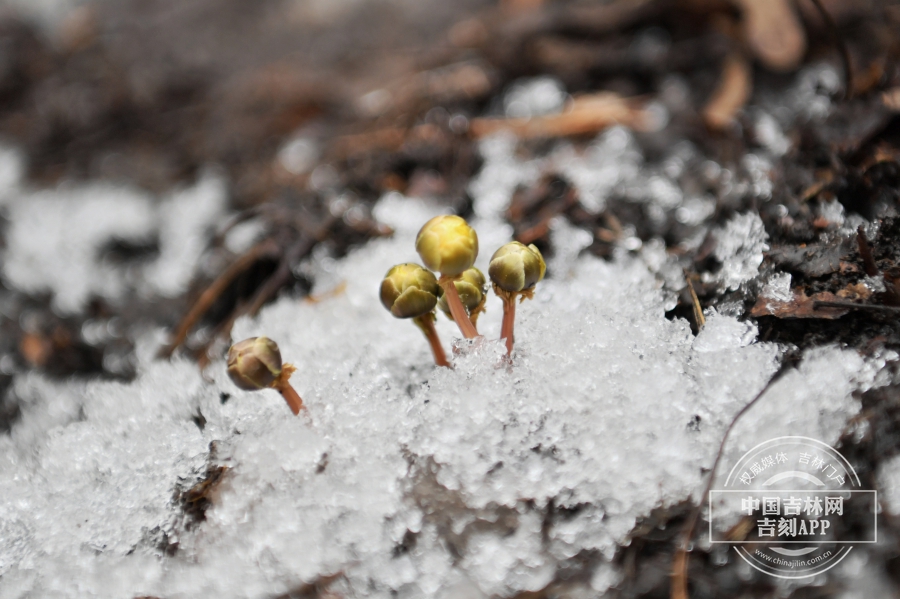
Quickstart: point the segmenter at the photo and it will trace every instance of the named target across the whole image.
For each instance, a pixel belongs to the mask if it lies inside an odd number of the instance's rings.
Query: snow
[[[735,413],[760,391],[777,368],[783,347],[758,340],[755,325],[712,310],[696,338],[685,320],[665,318],[679,273],[661,241],[626,236],[610,262],[582,252],[591,237],[562,220],[553,221],[549,276],[517,310],[515,352],[510,364],[498,339],[502,309],[493,294],[479,323],[484,339],[468,343],[442,315],[436,326],[456,368],[436,368],[419,329],[387,313],[376,297],[382,275],[395,263],[415,261],[414,240],[420,225],[442,208],[391,192],[374,207],[374,216],[396,230],[392,238],[375,240],[337,261],[320,251],[302,267],[322,294],[346,283],[342,291],[315,303],[284,296],[254,318],[236,322],[233,338],[269,335],[298,369],[292,380],[309,413],[295,418],[276,391],[246,392],[233,387],[221,359],[202,374],[189,361],[152,358],[164,336],[150,333],[138,346],[138,376],[132,383],[51,381],[36,373],[17,375],[14,385],[23,410],[0,450],[0,597],[271,597],[338,574],[332,588],[344,597],[489,597],[541,590],[563,570],[584,557],[589,576],[571,585],[586,597],[615,587],[623,574],[611,560],[653,510],[698,500],[722,435]],[[27,289],[50,289],[60,310],[77,310],[91,293],[122,294],[130,281],[98,262],[96,252],[113,232],[137,241],[158,233],[161,256],[144,268],[157,293],[177,293],[198,261],[203,232],[224,217],[222,185],[211,175],[190,188],[156,201],[131,189],[103,185],[3,192],[10,222],[3,272],[11,283]],[[611,193],[620,193],[662,215],[704,209],[678,182],[687,164],[702,165],[712,178],[752,190],[754,172],[765,173],[764,163],[750,161],[746,182],[682,144],[658,164],[645,164],[628,131],[616,128],[601,135],[585,153],[563,143],[544,158],[519,159],[512,138],[492,137],[481,145],[486,164],[470,188],[481,249],[477,264],[484,271],[491,253],[512,235],[501,215],[517,185],[536,181],[546,170],[562,164],[600,210]],[[884,354],[865,358],[852,350],[828,346],[806,352],[799,368],[780,379],[734,429],[722,463],[733,463],[744,451],[775,435],[805,435],[833,444],[861,407],[853,393],[887,383]],[[738,214],[715,233],[722,283],[733,290],[755,278],[767,241],[757,214]],[[176,494],[199,481],[209,465],[228,467],[202,522],[188,522]],[[893,489],[900,477],[892,464],[879,475]],[[86,278],[79,288],[69,289],[66,269]],[[867,565],[847,562],[856,578],[865,578]],[[43,244],[33,239],[37,226],[49,231]],[[786,282],[772,280],[773,294]]]
[[[525,118],[561,112],[568,96],[564,87],[559,81],[551,77],[544,76],[531,79],[517,81],[510,86],[503,99],[505,116],[512,118]]]
[[[769,249],[766,243],[768,237],[761,219],[755,211],[736,215],[726,223],[724,227],[717,229],[714,233],[717,243],[713,256],[723,264],[717,278],[729,290],[738,289],[741,284],[757,276],[759,267],[763,260],[763,252]]]
[[[878,475],[880,494],[879,499],[886,511],[890,514],[895,516],[900,514],[900,456],[896,456],[882,463]]]
[[[49,30],[59,26],[64,20],[66,16],[79,7],[91,4],[91,0],[2,0],[1,6],[20,17],[34,22]]]
[[[571,151],[561,152],[555,162],[563,175],[567,176],[580,191],[582,201],[588,210],[594,213],[600,213],[605,206],[606,197],[618,186],[637,177],[644,158],[638,149],[632,134],[626,128],[615,127],[602,134],[584,153],[584,160],[571,160]]]
[[[158,362],[144,355],[139,379],[130,385],[101,382],[55,388],[32,374],[19,383],[29,389],[25,415],[9,436],[0,478],[5,503],[0,526],[10,537],[2,556],[6,585],[0,596],[18,596],[17,587],[43,595],[269,596],[340,571],[346,596],[437,596],[453,588],[471,598],[539,590],[552,580],[560,564],[586,550],[596,550],[607,562],[649,511],[698,495],[717,443],[731,416],[765,384],[780,351],[775,345],[756,342],[753,326],[711,312],[706,329],[694,339],[685,320],[667,321],[657,281],[638,258],[622,255],[612,264],[587,256],[573,259],[569,276],[547,279],[520,309],[514,366],[503,366],[503,346],[496,340],[500,307],[494,297],[482,322],[487,339],[477,348],[458,341],[454,370],[431,368],[427,346],[414,326],[392,318],[375,298],[381,274],[393,263],[414,259],[414,235],[434,209],[394,194],[375,209],[397,230],[393,239],[375,241],[333,266],[348,286],[341,296],[315,304],[284,298],[254,319],[237,323],[235,339],[267,333],[280,343],[284,357],[300,368],[293,381],[309,407],[309,420],[292,416],[276,392],[246,393],[231,386],[220,361],[204,380],[191,364]],[[811,353],[797,372],[783,379],[744,421],[732,453],[777,433],[801,433],[832,441],[858,408],[850,393],[873,382],[875,369],[852,351],[829,348]],[[215,462],[230,466],[226,481],[198,529],[181,531],[172,497],[177,484],[203,472],[213,440],[219,447]],[[482,256],[508,231],[485,218],[472,222],[486,243]],[[174,557],[162,557],[153,543],[162,530],[180,540]],[[573,518],[553,521],[544,532],[545,512],[551,506],[582,509]],[[615,583],[617,573],[608,563],[590,581],[599,589]],[[414,546],[398,557],[395,549],[408,533],[417,537]],[[444,319],[438,325],[444,341],[459,336]],[[202,431],[190,420],[198,409],[208,421]],[[687,425],[699,415],[699,431]],[[222,405],[220,391],[233,396]]]
[[[82,188],[46,190],[21,195],[8,206],[10,227],[7,233],[8,252],[3,265],[3,274],[9,284],[26,292],[38,293],[50,290],[54,295],[54,307],[63,313],[75,313],[82,309],[92,295],[117,298],[125,292],[125,277],[111,265],[103,263],[99,255],[103,246],[114,238],[122,241],[147,242],[151,240],[151,224],[154,216],[150,199],[141,193],[107,184],[93,184]]]
[[[161,221],[159,225],[161,250],[158,259],[151,264],[144,276],[152,291],[162,296],[176,297],[186,289],[194,274],[195,265],[206,247],[210,230],[224,213],[227,195],[226,185],[222,178],[210,172],[203,174],[193,187],[177,191],[162,201],[157,212],[157,218]]]
[[[55,310],[64,315],[81,312],[93,296],[116,300],[132,289],[148,295],[176,296],[185,290],[194,273],[194,269],[206,245],[210,228],[223,217],[226,201],[226,192],[223,180],[211,172],[205,174],[191,187],[175,191],[162,198],[156,198],[136,188],[100,182],[81,184],[64,184],[52,189],[31,190],[19,187],[18,177],[5,173],[16,173],[15,154],[0,157],[0,182],[5,181],[3,200],[9,224],[1,273],[8,284],[28,293],[51,292]],[[104,248],[113,241],[147,244],[159,239],[159,255],[147,264],[130,268],[110,263],[103,255]]]
[[[290,139],[279,149],[278,156],[279,164],[286,170],[295,175],[299,175],[304,174],[314,168],[319,157],[321,151],[315,139],[299,134]]]
[[[792,278],[789,273],[777,273],[769,278],[769,279],[763,287],[760,294],[761,296],[773,301],[782,303],[791,301],[793,297],[791,290],[791,282]]]

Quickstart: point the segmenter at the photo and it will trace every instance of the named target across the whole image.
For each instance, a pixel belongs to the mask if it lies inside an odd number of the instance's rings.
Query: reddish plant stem
[[[282,368],[282,372],[272,386],[280,393],[287,403],[294,415],[298,415],[304,407],[302,398],[290,384],[289,379],[291,375],[296,369],[292,364],[284,364]]]
[[[471,321],[477,332],[477,320],[480,314],[485,311],[486,295],[482,300],[480,304],[473,309],[469,314],[470,321]]]
[[[433,314],[427,314],[414,319],[415,324],[422,330],[425,336],[428,341],[432,351],[436,366],[452,367],[448,361],[444,350],[438,337],[436,329],[434,325],[434,318]]]
[[[443,275],[438,281],[447,297],[447,303],[453,318],[463,335],[467,339],[472,339],[479,336],[475,327],[472,323],[462,303],[454,283],[454,279]]]
[[[502,322],[500,338],[506,339],[506,343],[508,355],[511,355],[514,343],[514,326],[516,302],[515,294],[508,293],[503,296],[504,313]]]
[[[288,383],[284,383],[283,385],[277,388],[286,401],[294,415],[298,415],[304,407],[302,399],[293,387]]]

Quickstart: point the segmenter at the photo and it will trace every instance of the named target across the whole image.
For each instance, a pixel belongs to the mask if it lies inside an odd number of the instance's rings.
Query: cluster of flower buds
[[[410,319],[421,329],[429,343],[437,366],[450,366],[435,329],[435,309],[439,308],[457,324],[464,337],[471,339],[479,336],[475,324],[486,303],[486,280],[483,273],[473,266],[479,250],[477,235],[464,219],[457,216],[440,216],[432,219],[423,226],[416,239],[416,249],[427,268],[415,263],[405,263],[394,266],[386,273],[380,288],[380,301],[396,318]],[[289,364],[283,364],[278,344],[266,337],[254,337],[234,344],[228,353],[227,366],[229,377],[239,388],[252,391],[269,388],[279,391],[295,416],[304,408],[303,401],[288,381],[295,368]],[[502,300],[504,308],[501,338],[506,340],[507,352],[512,353],[516,298],[522,300],[532,297],[535,285],[544,278],[546,266],[540,251],[533,245],[526,246],[514,241],[503,246],[494,253],[490,261],[489,274],[495,294]],[[432,271],[440,274],[439,279]]]
[[[478,236],[463,218],[456,216],[438,216],[428,221],[420,230],[416,239],[416,249],[426,267],[410,263],[395,266],[389,270],[381,285],[381,301],[396,318],[412,318],[426,335],[438,365],[449,365],[434,328],[434,311],[435,305],[456,323],[465,339],[478,337],[476,325],[479,314],[484,311],[486,299],[486,280],[483,273],[473,266],[478,253]],[[501,336],[506,342],[508,353],[512,352],[516,296],[522,300],[532,297],[534,286],[543,278],[546,267],[541,253],[535,245],[526,246],[517,242],[511,242],[498,249],[491,259],[489,273],[495,293],[503,300],[504,314]],[[439,273],[438,279],[431,271]]]

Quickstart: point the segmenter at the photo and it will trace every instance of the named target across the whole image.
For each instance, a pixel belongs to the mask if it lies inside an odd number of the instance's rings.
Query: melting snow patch
[[[611,561],[644,517],[699,496],[725,427],[776,371],[781,348],[756,340],[756,327],[713,312],[696,339],[685,320],[665,318],[666,300],[644,258],[619,250],[611,263],[579,252],[588,240],[561,221],[554,222],[555,271],[517,311],[516,349],[510,366],[498,337],[502,305],[493,295],[479,325],[486,338],[474,345],[458,339],[457,329],[441,316],[436,327],[447,346],[453,339],[455,369],[434,368],[425,339],[413,324],[392,318],[377,297],[380,279],[392,264],[417,260],[413,244],[418,227],[438,209],[391,193],[375,207],[375,214],[396,229],[393,238],[373,241],[337,262],[323,258],[310,264],[319,284],[346,281],[345,292],[316,303],[284,298],[235,326],[234,339],[266,334],[279,342],[284,358],[299,368],[291,381],[309,406],[309,418],[293,416],[275,391],[247,393],[232,386],[220,361],[203,378],[190,363],[153,361],[153,338],[141,344],[139,375],[135,383],[50,383],[35,375],[15,382],[28,403],[10,435],[2,437],[0,471],[3,597],[38,596],[270,597],[339,573],[335,588],[344,597],[487,597],[541,590],[578,556],[594,556],[581,590],[588,596],[616,585],[622,575]],[[790,433],[832,442],[860,407],[850,394],[873,385],[884,361],[866,360],[853,351],[825,347],[807,354],[799,369],[782,378],[742,420],[727,448],[726,462],[771,436]],[[483,270],[491,253],[512,234],[500,215],[517,183],[538,178],[544,161],[517,162],[509,139],[495,138],[485,143],[486,166],[472,188]],[[727,282],[736,286],[755,275],[766,240],[757,215],[739,215],[717,236]],[[198,481],[208,464],[228,466],[222,483],[213,490],[205,521],[185,525],[175,490]],[[669,185],[647,186],[646,202],[679,203]],[[622,172],[607,172],[597,189],[628,175],[637,163],[626,157]],[[125,201],[135,225],[150,203],[135,197]],[[173,556],[162,549],[160,539],[178,542]],[[48,192],[45,201],[62,205],[62,192]],[[23,207],[20,218],[39,218]],[[76,206],[89,199],[73,192]]]
[[[487,338],[474,349],[459,341],[454,370],[433,368],[425,341],[414,325],[390,317],[376,298],[381,275],[394,263],[416,259],[413,247],[418,224],[436,211],[394,194],[375,213],[391,208],[395,238],[374,241],[331,267],[348,284],[344,294],[317,304],[284,299],[236,327],[235,338],[265,334],[278,340],[285,358],[300,367],[293,382],[309,406],[310,419],[293,417],[276,392],[246,393],[233,388],[219,362],[204,380],[191,364],[156,362],[143,349],[142,372],[134,384],[88,383],[56,401],[57,388],[31,383],[32,406],[7,439],[0,480],[6,502],[0,514],[7,550],[1,554],[5,587],[42,595],[115,597],[124,595],[266,597],[339,572],[344,596],[502,596],[544,588],[568,559],[586,551],[601,556],[589,584],[600,590],[615,584],[620,575],[608,561],[650,511],[697,497],[721,434],[735,412],[763,386],[777,366],[778,346],[756,342],[754,327],[714,313],[702,334],[694,339],[685,320],[667,321],[657,281],[640,260],[622,255],[611,264],[587,255],[573,259],[568,276],[546,280],[520,309],[514,365],[504,365],[502,344],[495,341],[501,308],[492,296],[484,322]],[[743,421],[730,455],[782,431],[833,441],[858,407],[850,393],[872,382],[876,369],[853,352],[831,348],[811,353],[798,371],[784,378]],[[209,459],[230,467],[201,525],[183,531],[173,497],[175,486],[197,478]],[[497,220],[472,223],[490,244],[509,232]],[[179,542],[175,556],[162,556],[157,541],[162,531]],[[444,318],[437,324],[446,343],[458,335]],[[570,517],[547,517],[551,507],[573,510]],[[202,431],[192,420],[199,410],[206,421]],[[210,458],[209,443],[216,442],[218,456]]]
[[[4,274],[10,285],[26,292],[37,293],[51,290],[54,295],[54,306],[62,313],[78,312],[92,295],[114,298],[121,296],[127,284],[120,270],[100,260],[101,248],[112,240],[132,242],[147,242],[151,240],[155,218],[151,198],[137,191],[106,184],[92,184],[82,187],[39,191],[21,196],[11,203],[8,209],[10,224],[7,234],[7,249],[3,266]]]
[[[4,253],[3,275],[11,286],[29,293],[52,292],[54,309],[65,315],[80,312],[93,295],[115,300],[134,287],[145,293],[174,296],[184,291],[205,248],[208,229],[223,216],[226,198],[224,183],[216,176],[206,175],[192,187],[176,192],[160,201],[134,188],[97,183],[35,191],[8,190],[6,211],[10,224],[6,234],[7,247]],[[159,256],[144,268],[142,275],[104,259],[103,249],[113,242],[150,245],[159,236]]]

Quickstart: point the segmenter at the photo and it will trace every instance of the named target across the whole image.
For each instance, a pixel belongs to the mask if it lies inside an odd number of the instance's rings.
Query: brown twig
[[[900,307],[892,306],[865,304],[861,304],[850,301],[814,301],[814,308],[841,308],[882,312],[895,314],[900,312]]]
[[[211,346],[220,338],[229,335],[236,320],[243,315],[255,316],[264,305],[284,286],[291,276],[291,266],[304,255],[309,252],[315,243],[312,239],[307,238],[297,243],[282,257],[276,270],[257,290],[249,302],[238,304],[225,319],[217,326],[207,342],[200,348],[198,362],[202,370],[207,365],[209,358],[208,353]]]
[[[801,64],[807,45],[805,32],[789,0],[732,0],[740,9],[742,13],[741,21],[745,40],[755,55],[767,68],[779,72],[789,72],[794,70]]]
[[[225,319],[217,326],[207,342],[199,350],[198,362],[202,370],[208,364],[210,347],[220,338],[230,334],[233,324],[239,317],[248,314],[254,317],[264,305],[291,279],[291,267],[305,255],[309,253],[316,243],[322,239],[330,227],[338,220],[330,216],[312,235],[302,233],[300,240],[296,242],[284,254],[279,250],[272,255],[281,255],[277,268],[256,291],[249,302],[238,304]],[[206,306],[183,333],[185,338],[189,329],[193,327],[196,321],[210,306]],[[278,249],[277,243],[272,238],[261,243],[271,243]],[[225,285],[231,283],[232,278]],[[179,343],[183,343],[183,337]]]
[[[714,461],[709,473],[709,477],[703,493],[698,504],[692,511],[681,536],[680,545],[676,551],[673,561],[672,577],[670,589],[670,599],[689,599],[688,588],[688,575],[689,555],[688,551],[705,498],[709,496],[715,477],[717,469],[724,452],[725,445],[731,432],[741,417],[753,407],[777,381],[793,368],[795,361],[786,357],[778,371],[773,375],[762,389],[745,405],[738,411],[726,429],[721,441]]]
[[[292,275],[291,269],[301,258],[309,253],[317,242],[321,241],[336,221],[335,217],[330,216],[310,235],[302,233],[300,239],[293,244],[283,255],[275,271],[260,287],[244,309],[236,309],[231,321],[244,314],[255,316],[264,305],[273,298],[276,293],[289,281]],[[230,333],[230,326],[225,333]]]
[[[267,239],[253,247],[234,261],[200,296],[179,324],[170,344],[160,350],[159,357],[170,358],[175,350],[183,344],[188,334],[198,321],[236,278],[250,268],[259,260],[265,257],[277,256],[280,252],[279,248],[273,240]]]
[[[688,273],[685,270],[684,274],[692,300],[692,309],[698,331],[705,326],[705,319],[700,302]]]
[[[646,130],[652,128],[654,118],[642,106],[643,102],[634,98],[625,98],[612,92],[600,92],[577,97],[572,101],[563,113],[529,118],[476,118],[471,121],[470,132],[474,138],[481,138],[500,131],[507,131],[523,139],[546,137],[550,138],[594,134],[608,127],[618,124],[637,130]]]
[[[227,220],[225,224],[214,236],[211,243],[212,247],[222,244],[227,234],[237,226],[249,220],[258,216],[263,213],[264,206],[256,206],[242,211]]]
[[[296,243],[285,253],[275,271],[256,292],[247,307],[245,313],[254,317],[259,311],[290,279],[292,275],[291,268],[299,259],[311,251],[316,242],[314,238],[305,237]]]

